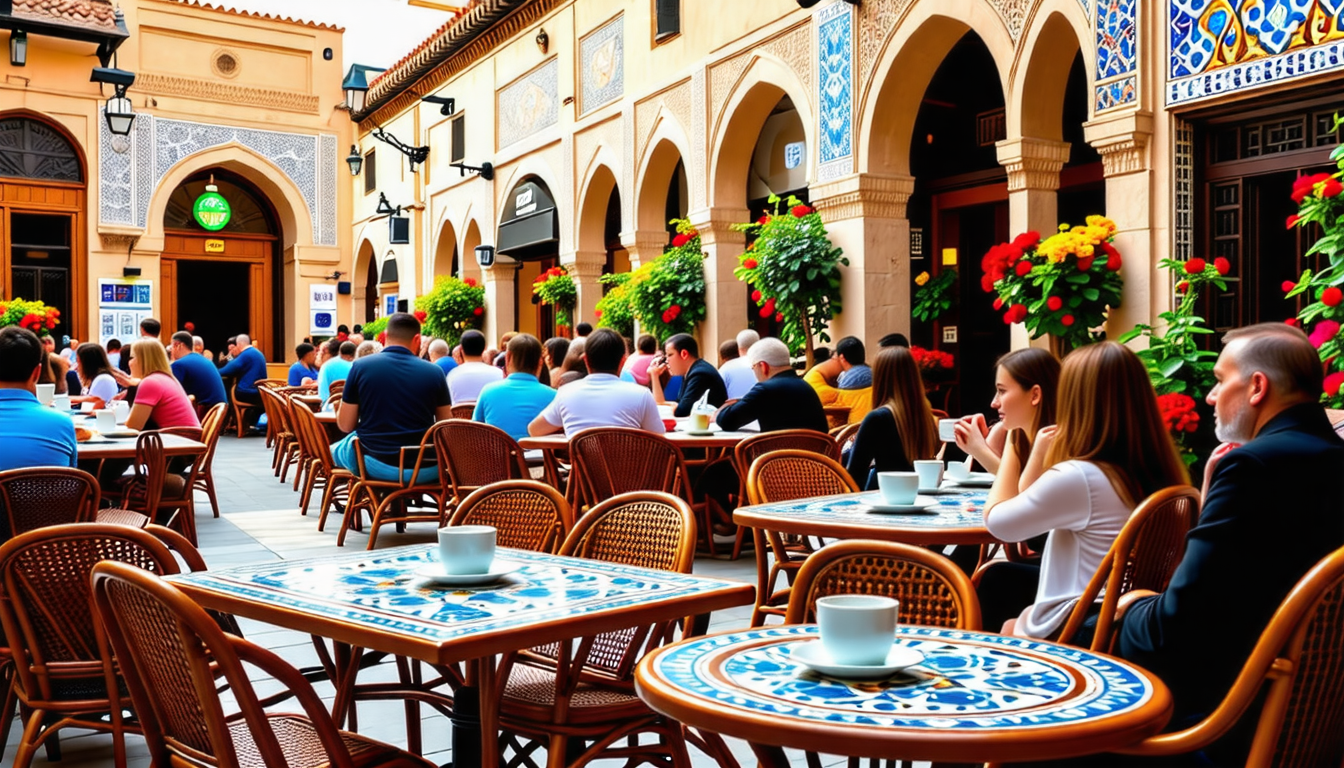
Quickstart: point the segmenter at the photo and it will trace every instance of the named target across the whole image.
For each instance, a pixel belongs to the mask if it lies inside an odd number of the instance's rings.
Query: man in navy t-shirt
[[[227,397],[222,379],[218,369],[205,357],[193,351],[194,340],[190,333],[183,331],[172,336],[170,349],[173,359],[171,366],[172,372],[188,395],[194,396],[198,412],[205,410],[218,403],[227,402]]]
[[[419,322],[410,313],[395,313],[389,318],[383,352],[356,360],[348,376],[337,413],[337,424],[349,435],[331,447],[335,462],[355,473],[359,472],[353,439],[358,438],[368,473],[375,480],[398,481],[401,448],[418,445],[430,427],[438,421],[451,418],[451,407],[446,380],[439,367],[417,357],[421,341]],[[437,467],[431,464],[431,470],[421,472],[416,482],[431,482],[438,476]],[[409,453],[402,479],[408,481],[413,470],[413,456]]]
[[[261,401],[256,384],[257,380],[266,378],[267,372],[265,356],[262,352],[251,345],[250,337],[246,334],[240,334],[236,337],[234,358],[219,371],[221,377],[237,376],[237,399],[248,404],[259,405]]]

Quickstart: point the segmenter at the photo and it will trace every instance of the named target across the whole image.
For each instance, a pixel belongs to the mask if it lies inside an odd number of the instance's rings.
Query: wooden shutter
[[[659,42],[680,33],[680,0],[656,0],[656,20],[655,41]]]

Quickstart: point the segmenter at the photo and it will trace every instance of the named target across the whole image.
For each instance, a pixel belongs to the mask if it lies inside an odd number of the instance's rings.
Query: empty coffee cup
[[[80,404],[80,411],[83,413],[91,413],[95,410],[93,401],[85,401]]]
[[[68,411],[71,406],[71,401],[69,395],[60,395],[53,398],[53,406],[59,411]]]
[[[52,403],[55,395],[55,384],[44,384],[40,383],[36,385],[36,395],[39,402],[43,405],[48,405]]]
[[[477,525],[443,527],[438,532],[440,560],[446,574],[453,575],[483,574],[489,572],[495,554],[496,542],[496,530],[493,526]]]
[[[968,479],[970,475],[970,467],[966,462],[958,461],[953,461],[947,463],[946,474],[948,478],[954,481],[960,481]]]
[[[919,488],[926,489],[936,489],[941,485],[944,466],[942,461],[934,460],[918,460],[912,463],[919,478]]]
[[[920,484],[920,475],[915,472],[877,472],[880,495],[885,503],[896,505],[914,504]]]
[[[942,442],[955,442],[956,438],[955,433],[955,426],[960,419],[947,418],[938,420],[938,427],[939,437]]]
[[[95,411],[96,427],[99,432],[110,432],[116,430],[116,420],[114,411],[107,409]]]
[[[885,663],[893,645],[900,601],[888,597],[871,595],[837,595],[819,598],[816,603],[816,616],[823,648],[835,663],[844,665],[875,666]]]

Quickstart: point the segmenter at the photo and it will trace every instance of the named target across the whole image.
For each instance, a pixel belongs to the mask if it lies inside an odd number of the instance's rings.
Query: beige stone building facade
[[[715,345],[756,319],[732,270],[746,242],[730,225],[758,215],[769,193],[793,192],[818,207],[850,262],[843,281],[845,308],[831,335],[855,334],[871,340],[897,330],[958,354],[963,387],[984,388],[992,357],[1025,340],[1004,326],[979,287],[979,259],[989,245],[1031,228],[1050,233],[1058,222],[1102,212],[1118,222],[1126,298],[1109,323],[1115,332],[1152,319],[1172,302],[1172,280],[1155,265],[1161,257],[1226,256],[1234,263],[1234,284],[1206,308],[1218,328],[1287,316],[1293,309],[1268,291],[1301,271],[1305,244],[1278,223],[1293,175],[1323,166],[1336,137],[1327,118],[1340,103],[1343,23],[1333,4],[1311,0],[1211,4],[1181,0],[827,0],[818,3],[636,0],[483,0],[372,83],[356,134],[361,153],[376,156],[374,174],[355,181],[355,315],[378,311],[378,295],[408,299],[429,289],[436,275],[452,272],[485,279],[489,336],[511,329],[550,333],[549,316],[530,301],[532,276],[556,262],[578,276],[580,319],[592,319],[601,272],[626,269],[662,252],[671,216],[688,216],[706,245],[709,315],[699,335]],[[496,245],[533,189],[539,186],[554,203],[554,220],[532,221],[543,238],[481,272],[472,255],[477,244]],[[934,326],[911,325],[912,276],[956,265],[962,276],[958,307]],[[380,195],[411,213],[410,243],[392,246],[375,207]],[[397,151],[370,136],[375,127],[431,153],[416,174]],[[493,181],[451,166],[493,164]],[[420,100],[426,95],[454,99],[454,114]]]
[[[341,90],[343,32],[340,28],[221,10],[197,0],[120,0],[118,12],[108,0],[15,0],[11,15],[0,14],[0,26],[26,39],[25,57],[0,56],[0,230],[3,297],[38,298],[62,308],[65,322],[57,332],[81,339],[134,338],[136,319],[147,314],[164,320],[165,334],[191,323],[212,350],[222,351],[226,336],[249,331],[271,359],[284,360],[298,341],[318,330],[314,322],[351,314],[350,296],[337,296],[338,273],[351,273],[351,178],[344,162],[353,132]],[[127,93],[136,115],[129,136],[113,135],[102,114],[113,87],[90,82],[91,70],[103,64],[136,75]],[[194,220],[191,207],[212,180],[231,207],[232,219],[219,231],[206,230]],[[313,311],[314,285],[337,298],[336,310]],[[103,44],[116,50],[104,63],[98,56]]]

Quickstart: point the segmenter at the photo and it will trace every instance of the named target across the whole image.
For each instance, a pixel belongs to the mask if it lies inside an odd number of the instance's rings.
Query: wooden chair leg
[[[210,502],[214,519],[220,516],[216,492],[212,473],[205,475],[200,479],[203,481],[204,489]]]
[[[318,473],[315,460],[305,465],[305,480],[300,502],[300,514],[305,517],[308,513],[308,507],[312,499],[313,493],[322,477]]]
[[[2,760],[6,747],[9,733],[17,708],[17,692],[15,680],[15,671],[12,664],[6,664],[0,677],[0,684],[3,688],[4,694],[0,701],[0,725],[0,760]]]

